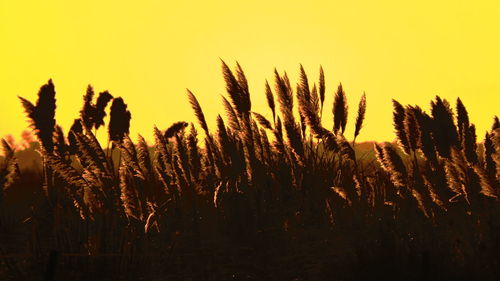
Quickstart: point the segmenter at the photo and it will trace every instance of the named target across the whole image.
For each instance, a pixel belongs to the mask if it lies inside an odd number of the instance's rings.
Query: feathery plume
[[[152,168],[148,145],[142,135],[139,135],[138,137],[137,152],[137,156],[140,166],[147,174],[152,175]]]
[[[88,184],[81,175],[81,172],[78,171],[59,157],[52,155],[47,155],[47,161],[58,175],[68,184],[80,189],[82,189]]]
[[[190,133],[188,137],[188,153],[190,165],[192,172],[193,176],[198,177],[199,177],[201,170],[201,158],[200,153],[198,147],[197,131],[193,124],[191,124],[191,128]]]
[[[33,118],[35,113],[35,105],[34,105],[29,101],[26,99],[22,97],[18,96],[26,114],[28,118],[30,118],[29,123],[30,121],[30,125],[34,127],[34,122]]]
[[[319,98],[315,82],[311,91],[311,106],[313,111],[318,115],[320,114],[320,105]]]
[[[498,116],[496,116],[495,115],[493,124],[491,130],[491,131],[495,131],[496,129],[500,128],[500,122]]]
[[[271,146],[267,135],[265,130],[261,128],[260,132],[262,145],[263,145],[264,151],[265,154],[264,159],[270,159],[271,157]]]
[[[43,85],[38,92],[38,99],[36,105],[21,97],[19,97],[27,115],[31,119],[30,123],[43,147],[49,154],[53,149],[53,144],[52,137],[56,121],[54,120],[56,107],[55,88],[51,79],[48,83]]]
[[[281,117],[278,117],[276,126],[273,132],[275,139],[275,140],[273,143],[273,147],[281,154],[285,153],[284,145],[282,128],[282,124],[280,118]]]
[[[415,151],[418,147],[418,141],[420,137],[420,132],[418,129],[417,119],[415,115],[415,108],[411,106],[407,106],[405,110],[405,114],[403,123],[405,131],[405,134],[407,138],[407,142],[409,146],[409,150],[411,151]]]
[[[198,101],[193,93],[189,90],[187,90],[189,101],[192,107],[200,125],[205,132],[207,136],[209,136],[209,132],[207,124],[201,107]]]
[[[81,172],[78,171],[64,161],[60,158],[51,154],[46,155],[47,162],[53,169],[55,173],[69,185],[70,189],[67,190],[66,195],[67,193],[80,213],[80,216],[84,219],[88,218],[88,208],[84,202],[83,195],[83,191],[89,187],[85,179],[81,176]]]
[[[107,114],[106,115],[105,109],[107,105],[113,98],[113,96],[107,91],[105,91],[100,93],[97,99],[95,107],[94,126],[96,130],[100,128],[99,127],[104,125],[104,119]]]
[[[286,77],[286,72],[283,78],[281,77],[280,76],[276,69],[274,70],[275,76],[275,90],[278,97],[278,103],[279,101],[281,111],[283,114],[285,116],[292,112],[293,104],[293,94],[291,89],[289,86],[289,81],[287,80],[285,81],[284,77]]]
[[[297,85],[297,92],[296,90],[297,99],[301,99],[300,95],[305,100],[311,105],[312,105],[311,100],[311,94],[309,88],[307,76],[304,69],[302,65],[300,65],[300,81]],[[305,136],[306,124],[305,118],[302,112],[299,109],[299,114],[301,127],[302,131],[302,136],[306,137]]]
[[[438,153],[441,156],[445,158],[450,158],[450,151],[451,147],[459,145],[458,139],[458,135],[454,123],[453,114],[450,108],[449,104],[445,99],[443,100],[438,96],[436,96],[436,101],[431,102],[431,111],[433,119],[433,135]]]
[[[183,121],[173,123],[165,132],[164,135],[166,139],[168,139],[174,136],[182,130],[188,126],[188,123]]]
[[[271,130],[273,129],[271,123],[262,115],[256,112],[252,112],[257,120],[261,126],[267,129]]]
[[[80,116],[82,121],[82,123],[87,130],[91,129],[94,125],[94,118],[96,114],[96,109],[92,102],[94,94],[94,91],[91,85],[88,85],[86,92],[86,93],[83,97],[83,102],[84,100],[83,106],[80,112]]]
[[[247,80],[243,71],[239,63],[237,61],[236,63],[236,74],[241,96],[241,103],[243,107],[244,112],[247,113],[251,111],[251,102],[248,84]]]
[[[226,113],[226,115],[229,121],[229,127],[234,130],[240,130],[241,126],[235,111],[234,110],[234,109],[228,100],[223,96],[221,96],[223,101],[223,103]]]
[[[298,92],[302,90],[302,94],[306,97],[306,99],[310,100],[310,98],[311,94],[310,94],[308,81],[307,76],[304,69],[302,65],[300,65],[300,81],[297,88],[298,88]]]
[[[304,118],[307,124],[310,128],[312,133],[318,138],[321,138],[326,141],[328,148],[335,151],[338,147],[336,138],[333,133],[328,130],[322,126],[321,121],[311,101],[300,91],[298,95],[299,111]]]
[[[364,92],[359,103],[358,110],[358,114],[356,120],[355,127],[354,140],[359,134],[360,130],[361,130],[365,115],[366,109],[366,95]]]
[[[436,151],[432,137],[432,118],[426,113],[422,111],[419,107],[413,108],[413,112],[417,120],[418,131],[419,133],[418,146],[421,150],[426,159],[431,162],[435,168],[438,165]]]
[[[290,83],[286,74],[281,78],[275,68],[275,75],[276,83],[275,85],[279,103],[280,103],[280,108],[284,119],[283,124],[292,150],[295,154],[299,160],[303,157],[303,147],[301,134],[299,129],[295,122],[292,110],[293,108],[293,93],[290,86]]]
[[[184,175],[186,182],[186,187],[190,181],[191,177],[191,173],[189,167],[189,159],[187,151],[185,142],[184,141],[184,136],[180,137],[177,133],[174,137],[174,151],[176,151],[177,160],[179,165],[179,169],[180,167],[183,175]],[[175,167],[175,162],[174,165]]]
[[[76,139],[75,134],[79,133],[83,133],[83,128],[82,124],[81,119],[75,119],[72,125],[68,134],[69,150],[69,151],[71,155],[75,155],[77,152],[78,148],[78,144]]]
[[[410,154],[410,146],[408,142],[408,138],[406,134],[404,123],[405,115],[405,108],[397,101],[393,99],[392,101],[393,103],[393,123],[399,145],[403,148],[403,150],[406,154]]]
[[[269,84],[267,80],[266,81],[265,86],[266,90],[265,91],[267,103],[272,112],[273,116],[273,120],[275,123],[276,119],[276,115],[275,104],[273,94]]]
[[[101,148],[96,146],[94,141],[93,141],[87,136],[81,133],[74,133],[78,149],[77,152],[78,157],[82,163],[85,168],[98,169],[102,171],[107,171],[107,166],[106,168],[107,161],[104,153]]]
[[[333,131],[336,133],[340,130],[342,134],[344,133],[347,122],[348,112],[348,108],[346,95],[343,89],[342,84],[339,84],[337,91],[334,98],[333,110],[334,120],[334,126]]]
[[[166,140],[164,136],[159,129],[155,126],[154,129],[155,144],[156,160],[157,162],[160,166],[162,171],[165,171],[168,163],[169,163],[169,159],[168,155],[167,146],[168,141]]]
[[[62,157],[64,157],[66,153],[69,149],[65,139],[64,133],[61,127],[62,126],[56,125],[54,132],[53,139],[53,140],[55,147],[55,152]]]
[[[465,133],[465,132],[469,127],[469,120],[467,111],[460,98],[457,98],[456,107],[457,114],[457,118],[458,136],[460,144],[464,145],[463,144]]]
[[[110,120],[108,128],[109,136],[110,140],[116,142],[121,143],[125,135],[129,133],[129,131],[131,116],[130,112],[127,110],[127,106],[121,97],[113,99],[111,107]]]
[[[446,179],[449,189],[458,195],[456,196],[464,195],[466,201],[469,202],[469,195],[465,185],[466,183],[466,176],[468,167],[464,158],[461,152],[453,147],[450,153],[450,158],[445,160],[445,167]],[[455,197],[449,200],[452,201]]]
[[[222,149],[222,153],[225,153],[227,148],[228,148],[230,142],[224,122],[220,115],[218,115],[216,120],[217,126],[217,140],[219,144],[219,147],[224,148]]]
[[[349,143],[345,138],[343,135],[337,135],[336,139],[337,141],[336,142],[338,145],[341,153],[348,159],[355,161],[355,152]]]
[[[323,110],[323,106],[325,98],[325,85],[324,72],[322,66],[320,66],[319,83],[319,93],[321,108],[321,114]]]
[[[385,162],[387,171],[390,174],[391,180],[395,186],[402,188],[407,186],[407,173],[406,168],[401,158],[397,153],[390,143],[385,143],[383,147],[384,162]]]
[[[384,156],[384,152],[382,148],[376,143],[374,143],[374,149],[376,157],[381,166],[385,171],[386,169],[387,171],[388,167],[385,161]]]
[[[477,164],[479,160],[478,161],[478,156],[476,150],[477,150],[476,135],[475,128],[474,124],[471,124],[471,125],[467,127],[463,127],[464,130],[463,135],[462,146],[467,162],[471,163],[472,164]]]
[[[221,59],[222,65],[222,70],[225,82],[226,82],[226,91],[227,91],[235,109],[238,114],[240,115],[246,112],[250,109],[246,107],[248,105],[243,102],[244,98],[242,94],[243,90],[241,89],[238,81],[230,69],[225,62]]]
[[[120,186],[121,193],[120,198],[122,202],[125,214],[130,218],[133,218],[137,220],[142,220],[141,208],[137,192],[134,186],[134,181],[132,172],[124,165],[122,165],[119,170]]]

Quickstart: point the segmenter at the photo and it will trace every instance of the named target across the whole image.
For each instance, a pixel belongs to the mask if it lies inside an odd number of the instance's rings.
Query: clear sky
[[[454,103],[458,95],[463,100],[482,140],[485,130],[490,127],[494,115],[499,114],[500,88],[500,4],[499,0],[483,1],[292,1],[167,1],[109,1],[97,0],[75,1],[13,1],[1,0],[0,6],[0,136],[11,134],[17,137],[27,125],[17,94],[34,101],[39,87],[50,78],[55,82],[57,94],[57,121],[66,131],[78,114],[87,85],[92,84],[97,92],[108,90],[115,96],[122,96],[132,112],[131,132],[133,139],[139,132],[151,141],[153,124],[162,129],[179,120],[195,121],[185,93],[187,87],[197,95],[212,129],[217,113],[223,113],[220,95],[225,93],[219,58],[224,59],[232,67],[237,59],[245,71],[249,82],[254,111],[271,116],[265,102],[264,79],[273,80],[273,70],[287,71],[293,83],[297,82],[299,63],[303,64],[311,81],[317,81],[319,64],[325,69],[327,92],[324,118],[327,125],[331,123],[332,96],[339,82],[343,84],[350,106],[347,136],[351,140],[358,100],[365,90],[367,97],[367,116],[359,140],[393,141],[391,98],[395,98],[404,104],[416,104],[428,110],[430,100],[437,94]],[[103,138],[106,134],[102,128],[98,134]]]

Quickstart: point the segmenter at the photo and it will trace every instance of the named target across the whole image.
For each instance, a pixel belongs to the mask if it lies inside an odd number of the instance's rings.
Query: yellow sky
[[[350,104],[347,136],[351,140],[358,101],[364,90],[367,95],[367,116],[359,140],[393,140],[391,99],[395,98],[404,104],[418,104],[428,111],[429,101],[437,94],[455,103],[456,96],[462,97],[481,139],[498,110],[500,98],[500,4],[497,0],[485,1],[287,1],[138,1],[0,1],[0,135],[11,134],[17,136],[28,125],[16,96],[20,95],[34,101],[39,87],[50,78],[55,82],[57,94],[57,119],[66,131],[78,114],[87,84],[92,84],[97,92],[108,90],[115,96],[122,96],[132,112],[131,132],[134,139],[138,132],[151,139],[153,124],[164,130],[174,121],[195,121],[185,93],[187,87],[196,94],[212,127],[217,114],[223,112],[219,95],[225,92],[219,57],[232,66],[237,59],[247,74],[253,103],[253,110],[271,117],[265,102],[264,79],[272,79],[274,66],[281,71],[286,70],[295,84],[301,62],[310,76],[310,83],[317,80],[319,64],[325,68],[327,92],[325,111],[326,124],[330,124],[332,97],[338,83],[342,82]],[[104,138],[105,131],[101,129],[99,135]]]

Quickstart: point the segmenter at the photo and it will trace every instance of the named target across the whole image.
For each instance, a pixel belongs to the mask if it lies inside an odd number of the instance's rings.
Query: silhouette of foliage
[[[273,120],[252,110],[248,82],[240,65],[233,71],[222,61],[223,77],[226,83],[227,97],[222,97],[226,119],[217,115],[215,130],[210,131],[200,103],[188,89],[188,100],[205,135],[200,136],[193,124],[181,120],[161,129],[153,127],[154,143],[151,148],[141,135],[135,144],[129,134],[131,115],[123,99],[102,91],[94,104],[92,87],[86,91],[82,110],[66,135],[55,121],[55,93],[52,81],[41,87],[36,105],[25,99],[20,99],[41,146],[42,169],[20,169],[18,157],[22,153],[2,139],[3,157],[0,161],[0,280],[37,280],[41,272],[66,280],[421,280],[494,280],[499,276],[500,226],[498,219],[500,212],[500,129],[496,117],[482,144],[477,142],[475,128],[461,99],[456,100],[456,123],[450,103],[438,96],[431,103],[429,114],[417,106],[403,105],[393,99],[393,119],[397,143],[350,143],[343,134],[348,120],[347,96],[341,84],[336,90],[333,107],[334,125],[332,131],[322,125],[322,111],[326,90],[323,68],[317,83],[309,79],[304,68],[300,66],[298,84],[293,88],[286,73],[275,71],[274,92],[267,81],[264,92]],[[101,126],[110,100],[108,136],[113,148],[104,150],[94,134]],[[354,126],[354,140],[361,133],[366,110],[366,97],[363,92]]]

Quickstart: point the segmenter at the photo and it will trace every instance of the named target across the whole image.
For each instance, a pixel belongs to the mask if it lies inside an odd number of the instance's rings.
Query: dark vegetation
[[[362,127],[367,97],[362,97],[354,123],[355,133],[351,143],[343,135],[347,125],[348,111],[345,92],[340,84],[334,96],[332,130],[322,126],[326,82],[321,69],[318,84],[311,84],[301,66],[300,82],[293,88],[286,74],[275,73],[274,91],[266,81],[266,96],[273,119],[253,111],[246,78],[239,64],[233,72],[223,62],[222,66],[228,97],[223,97],[226,117],[217,116],[216,128],[209,128],[201,107],[193,93],[187,93],[202,134],[192,124],[178,122],[163,130],[154,127],[155,145],[150,149],[142,136],[135,145],[128,135],[131,116],[122,98],[114,98],[107,92],[100,93],[94,104],[94,91],[90,86],[85,94],[83,109],[67,134],[55,121],[55,89],[51,80],[40,88],[36,104],[20,98],[39,143],[40,167],[36,169],[19,169],[18,153],[4,140],[0,175],[0,280],[173,280],[494,280],[500,276],[500,125],[497,117],[482,144],[478,145],[475,128],[459,98],[454,112],[446,100],[436,97],[427,113],[418,106],[404,106],[394,100],[394,125],[398,143],[375,144],[372,150],[376,158],[360,156],[355,141]],[[105,128],[104,117],[109,114],[108,142],[104,148],[95,137],[96,130]]]

